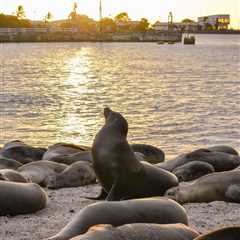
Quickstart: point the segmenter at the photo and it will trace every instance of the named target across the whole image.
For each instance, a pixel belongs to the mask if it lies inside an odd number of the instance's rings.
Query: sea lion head
[[[128,130],[128,125],[127,121],[120,113],[112,111],[109,107],[105,107],[104,110],[105,124],[113,126],[116,126],[121,133],[125,136],[127,136]]]
[[[175,186],[177,187],[173,187],[167,190],[164,195],[166,197],[176,201],[181,204],[182,203],[186,202],[184,200],[184,194],[182,190],[183,189],[179,187],[181,186]]]

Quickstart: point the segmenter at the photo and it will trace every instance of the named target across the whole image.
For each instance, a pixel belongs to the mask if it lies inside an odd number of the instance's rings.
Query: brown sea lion
[[[92,148],[93,166],[99,181],[108,195],[107,200],[115,200],[137,198],[163,195],[165,191],[171,187],[178,185],[178,181],[175,175],[169,172],[144,162],[140,162],[136,157],[133,151],[127,141],[128,124],[125,118],[119,113],[113,111],[109,108],[104,108],[105,124],[96,136]]]
[[[25,177],[20,173],[19,172],[12,169],[1,169],[0,172],[0,180],[10,181],[15,182],[20,182],[25,183],[30,182],[30,179],[28,179]]]
[[[10,215],[14,216],[20,214],[26,214],[33,213],[46,207],[47,201],[47,196],[45,192],[38,184],[30,183],[19,183],[4,181],[0,181],[0,216]]]
[[[60,173],[67,168],[67,165],[48,161],[40,160],[42,161],[38,161],[26,164],[17,169],[24,177],[31,180],[31,182],[36,183],[44,187],[48,184],[47,183],[46,181],[50,175],[54,175],[58,173]]]
[[[192,183],[185,186],[174,187],[168,190],[165,194],[165,196],[175,200],[181,204],[185,203],[198,202],[207,202],[218,201],[233,202],[240,203],[240,171],[232,170],[234,171],[219,172],[206,175],[198,179]]]
[[[82,161],[80,161],[74,163],[66,168],[61,172],[57,174],[53,175],[50,175],[45,181],[48,188],[52,189],[56,189],[70,187],[77,187],[82,186],[93,183],[96,183],[96,175],[94,171],[91,163]]]
[[[64,155],[64,156],[67,155],[84,152],[84,151],[88,151],[88,153],[91,149],[90,147],[78,145],[63,143],[59,143],[49,146],[47,150],[44,154],[42,159],[45,160],[49,160],[49,161],[56,157]]]
[[[192,240],[199,235],[196,231],[187,226],[183,224],[155,224],[137,223],[132,224],[127,224],[122,226],[116,227],[111,226],[113,225],[98,225],[91,227],[87,233],[71,239],[72,240]]]
[[[160,149],[154,146],[146,144],[130,144],[130,146],[134,152],[138,152],[142,153],[145,157],[144,156],[145,160],[146,161],[152,164],[156,164],[164,161],[165,157],[165,156],[164,152]]]
[[[115,202],[101,202],[90,205],[80,210],[70,222],[56,235],[47,240],[67,240],[79,235],[87,232],[89,228],[95,225],[100,224],[110,224],[114,226],[120,226],[124,224],[133,223],[154,223],[163,224],[178,223],[182,223],[187,225],[188,221],[185,209],[178,204],[176,202],[166,198],[162,198],[154,198],[138,199]]]
[[[209,147],[208,149],[212,151],[222,152],[238,156],[239,155],[237,151],[233,148],[229,146],[223,145],[217,145],[215,146]]]
[[[1,155],[7,158],[13,159],[23,164],[29,163],[29,162],[41,160],[43,155],[46,150],[43,148],[39,148],[33,147],[24,143],[24,142],[17,140],[16,140],[3,145],[5,146],[1,149],[0,154]]]
[[[22,164],[19,162],[15,160],[11,159],[1,156],[0,157],[0,169],[16,169],[23,165],[24,164]]]
[[[233,226],[229,227],[225,227],[211,232],[206,234],[204,234],[194,239],[195,240],[239,240],[240,238],[240,226]]]
[[[73,163],[81,161],[85,161],[90,163],[92,162],[92,158],[91,153],[90,151],[81,151],[83,152],[72,153],[74,154],[59,155],[51,158],[51,162],[52,161],[60,163],[63,163],[69,165],[73,164]]]
[[[215,172],[215,171],[214,167],[210,164],[206,162],[197,161],[193,161],[188,163],[187,163],[176,168],[172,171],[177,177],[179,181],[179,182],[184,181],[191,181],[196,179],[207,174]]]
[[[206,162],[212,165],[214,168],[216,172],[232,170],[233,169],[240,165],[240,157],[238,156],[222,152],[213,151],[206,149],[199,149],[190,153],[181,155],[175,159],[167,161],[166,162],[157,164],[157,166],[164,169],[172,172],[173,170],[182,165],[193,161],[199,161]]]

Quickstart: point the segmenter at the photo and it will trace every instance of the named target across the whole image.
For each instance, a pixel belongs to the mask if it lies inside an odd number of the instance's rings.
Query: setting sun
[[[133,0],[125,2],[121,1],[102,0],[103,10],[103,16],[114,17],[118,12],[126,11],[132,19],[139,19],[144,17],[150,20],[148,21],[154,22],[157,20],[166,21],[169,12],[172,11],[174,16],[174,21],[180,21],[185,18],[189,18],[196,20],[200,16],[215,14],[231,14],[231,27],[240,28],[240,4],[238,0],[221,1],[219,0],[180,0],[162,0],[158,1],[154,0],[142,1],[135,1]],[[25,0],[13,0],[9,1],[0,1],[0,12],[11,14],[15,11],[18,5],[23,5],[26,12],[26,17],[36,20],[43,19],[49,10],[53,15],[54,19],[62,19],[67,18],[72,9],[74,1],[79,5],[77,10],[79,14],[85,14],[95,19],[99,19],[99,0],[84,0],[70,1],[66,0],[50,1],[45,0],[39,1],[35,0],[31,1]]]

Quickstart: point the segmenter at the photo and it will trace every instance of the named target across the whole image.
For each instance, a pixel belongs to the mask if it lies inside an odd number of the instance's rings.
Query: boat
[[[184,37],[184,42],[182,42],[186,45],[194,45],[195,43],[195,36],[191,35],[193,36],[190,36],[188,35]]]

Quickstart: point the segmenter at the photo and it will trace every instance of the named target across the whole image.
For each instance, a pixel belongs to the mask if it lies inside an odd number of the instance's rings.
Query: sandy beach
[[[73,188],[68,188],[56,190],[47,190],[49,200],[47,208],[34,214],[25,215],[21,215],[14,217],[0,217],[0,240],[43,240],[57,233],[61,228],[65,226],[68,222],[79,210],[85,206],[95,202],[95,201],[86,199],[85,196],[96,196],[100,190],[100,186],[96,184],[83,187]],[[189,219],[189,225],[200,232],[206,232],[220,227],[232,225],[240,225],[240,204],[221,202],[220,202],[185,204],[184,206],[187,212]]]

